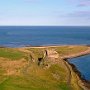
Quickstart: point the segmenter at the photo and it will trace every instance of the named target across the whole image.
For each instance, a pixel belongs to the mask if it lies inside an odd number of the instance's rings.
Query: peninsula
[[[0,47],[0,90],[90,90],[90,85],[89,81],[84,80],[81,76],[80,72],[77,70],[75,66],[70,64],[68,61],[69,60],[72,58],[79,57],[83,55],[90,54],[90,48],[89,46],[81,45],[64,45],[62,46],[49,46],[31,47],[24,47],[16,48]]]

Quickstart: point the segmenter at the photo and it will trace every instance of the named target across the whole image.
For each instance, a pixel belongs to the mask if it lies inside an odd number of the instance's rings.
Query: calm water
[[[74,64],[81,73],[82,75],[85,79],[90,81],[90,55],[85,55],[87,56],[84,56],[76,58],[69,60],[70,63]]]
[[[24,46],[27,45],[31,45],[35,46],[40,45],[49,45],[54,44],[56,45],[61,44],[59,45],[68,44],[90,44],[90,27],[26,27],[22,26],[24,27],[0,27],[0,45],[14,47]]]
[[[18,47],[22,46],[31,45],[35,46],[44,45],[63,45],[68,44],[66,45],[75,44],[86,44],[84,45],[89,44],[90,46],[90,27],[63,27],[65,26],[61,27],[23,27],[25,26],[21,27],[20,26],[16,27],[15,26],[13,27],[0,27],[0,46]],[[85,77],[88,80],[90,80],[90,56],[83,56],[85,57],[75,58],[77,59],[72,59],[70,62],[75,64],[77,67]]]

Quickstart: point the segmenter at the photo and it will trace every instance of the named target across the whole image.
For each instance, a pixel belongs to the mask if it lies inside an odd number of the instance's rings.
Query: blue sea
[[[70,63],[74,64],[81,73],[83,78],[89,81],[90,81],[90,55],[85,55],[87,56],[84,56],[76,58],[69,60]]]
[[[16,47],[26,46],[28,45],[33,46],[48,45],[62,45],[77,44],[90,44],[90,27],[78,26],[1,26],[0,29],[0,46]]]
[[[90,27],[88,26],[89,27],[81,26],[0,26],[0,46],[14,47],[29,46],[34,46],[51,45],[71,45],[71,44],[75,45],[79,44],[78,45],[82,44],[83,45],[90,45]],[[77,68],[84,76],[86,80],[90,80],[90,55],[88,55],[83,57],[72,59],[70,62],[76,65]]]

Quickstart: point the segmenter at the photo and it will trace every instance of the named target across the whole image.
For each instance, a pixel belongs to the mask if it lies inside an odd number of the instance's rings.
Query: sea
[[[79,44],[79,45],[81,44],[86,45],[88,44],[89,46],[90,42],[90,27],[80,26],[0,26],[0,46],[14,47],[29,46],[35,46],[50,45],[68,45],[75,44],[73,45]]]
[[[36,46],[53,45],[90,45],[90,26],[0,26],[0,46],[11,47],[15,47],[32,46]],[[85,79],[90,81],[90,55],[88,55],[81,57],[72,59],[71,58],[70,63],[74,64],[84,77]]]
[[[74,58],[70,60],[69,59],[69,63],[71,63],[75,65],[76,67],[81,73],[82,78],[88,81],[90,81],[90,55],[84,55],[86,56],[77,57],[79,58]]]

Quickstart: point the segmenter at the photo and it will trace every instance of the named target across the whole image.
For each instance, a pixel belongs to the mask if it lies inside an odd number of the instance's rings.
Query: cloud
[[[75,4],[77,5],[75,6],[81,7],[85,7],[90,6],[90,0],[68,0],[70,3]]]
[[[67,13],[59,11],[55,12],[54,17],[61,18],[68,18],[68,20],[71,19],[75,19],[73,20],[77,19],[75,20],[82,19],[80,20],[90,21],[90,10],[76,10],[78,11],[66,12]]]
[[[69,16],[74,17],[87,17],[88,18],[89,17],[90,19],[90,11],[78,11],[68,14]]]
[[[63,17],[67,18],[65,17],[70,18],[90,18],[90,10],[76,10],[78,11],[66,12],[67,13],[59,11],[55,12],[54,16],[55,15],[58,17]]]
[[[90,0],[84,0],[82,1],[77,5],[81,7],[87,6],[90,6]]]
[[[78,0],[79,2],[77,6],[81,7],[90,6],[90,0]]]

